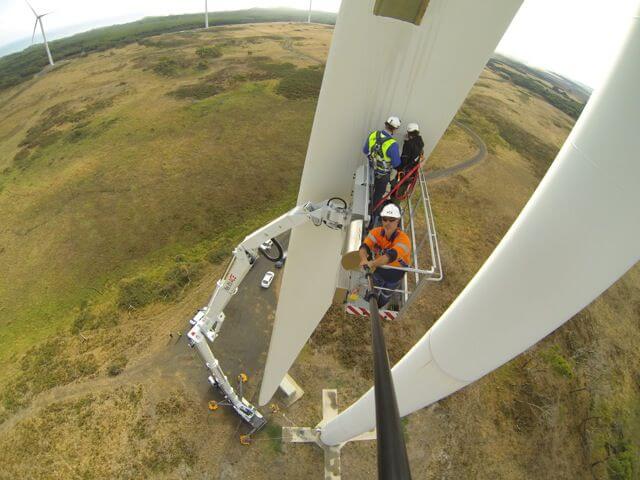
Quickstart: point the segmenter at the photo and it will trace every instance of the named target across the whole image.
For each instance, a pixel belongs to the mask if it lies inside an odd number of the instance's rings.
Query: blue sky
[[[601,81],[607,65],[619,47],[627,24],[631,16],[638,13],[639,0],[610,0],[604,3],[600,0],[525,0],[521,9],[496,51],[515,57],[536,66],[549,69],[594,87]],[[56,38],[92,28],[130,21],[146,16],[190,13],[204,10],[204,0],[110,0],[106,2],[91,2],[84,0],[29,0],[38,13],[52,12],[43,19],[49,37]],[[34,22],[33,15],[24,0],[0,0],[0,48],[19,40],[30,40]],[[259,7],[285,6],[304,9],[308,8],[310,0],[208,0],[209,10],[232,10]],[[335,11],[339,10],[340,0],[313,0],[313,8],[318,10]],[[40,33],[36,33],[36,42],[41,41]]]

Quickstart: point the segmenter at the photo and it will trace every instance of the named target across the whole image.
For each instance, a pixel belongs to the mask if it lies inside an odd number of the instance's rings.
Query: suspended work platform
[[[400,227],[411,239],[412,264],[408,267],[383,267],[407,272],[399,288],[392,290],[393,294],[389,303],[380,312],[381,317],[388,320],[394,320],[398,315],[412,300],[417,292],[428,282],[442,280],[443,274],[436,230],[426,179],[421,163],[417,163],[405,177],[396,182],[396,187],[390,189],[381,202],[392,201],[400,207],[402,215]],[[351,201],[352,211],[351,222],[347,233],[343,254],[355,255],[367,233],[367,227],[371,221],[371,212],[375,208],[370,204],[373,194],[374,174],[368,163],[364,161],[354,174],[354,187]],[[340,272],[337,287],[336,300],[344,302],[346,312],[353,315],[369,316],[369,303],[364,297],[368,286],[366,278],[362,270],[349,270],[342,268]],[[389,290],[377,286],[377,290]]]

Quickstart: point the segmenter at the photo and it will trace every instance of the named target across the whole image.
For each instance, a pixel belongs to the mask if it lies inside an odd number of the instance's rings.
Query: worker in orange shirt
[[[386,265],[393,267],[408,267],[410,263],[411,244],[408,235],[398,228],[401,216],[399,206],[389,202],[381,211],[382,226],[371,229],[359,249],[360,265],[369,267],[373,272],[373,283],[377,291],[378,307],[382,308],[388,303],[393,293],[399,285],[405,273],[401,270],[377,268]]]

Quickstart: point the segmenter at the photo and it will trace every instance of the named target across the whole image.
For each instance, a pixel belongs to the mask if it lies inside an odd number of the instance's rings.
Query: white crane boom
[[[193,326],[187,335],[190,347],[196,347],[209,373],[208,379],[212,386],[217,387],[238,414],[252,426],[252,432],[265,425],[265,420],[258,410],[234,390],[212,352],[209,343],[213,343],[218,335],[225,318],[224,310],[258,257],[258,253],[262,244],[302,224],[310,223],[316,226],[323,225],[333,230],[342,230],[348,223],[350,213],[345,202],[340,199],[331,199],[317,203],[308,203],[298,206],[246,237],[233,252],[233,257],[222,279],[218,280],[215,290],[207,306],[198,312],[191,322]],[[281,247],[275,242],[281,257],[282,253]]]

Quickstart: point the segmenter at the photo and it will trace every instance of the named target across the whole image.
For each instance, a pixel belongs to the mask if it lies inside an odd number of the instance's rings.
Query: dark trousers
[[[375,287],[379,287],[394,290],[398,288],[402,279],[402,276],[398,279],[397,271],[392,273],[388,270],[378,269],[373,274],[373,282]],[[394,292],[386,290],[376,290],[378,307],[383,308],[389,301]]]
[[[382,207],[381,205],[376,211],[373,211],[374,207],[378,204],[385,194],[390,180],[390,173],[379,176],[376,175],[374,179],[374,185],[372,197],[370,207],[371,211],[370,212],[371,217],[370,228],[376,224],[378,215]]]

